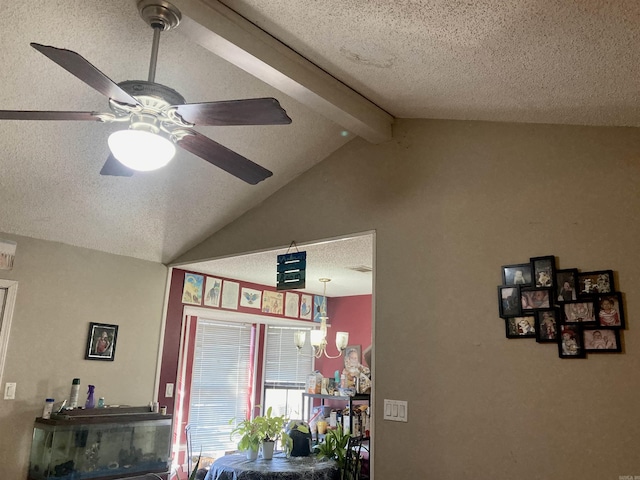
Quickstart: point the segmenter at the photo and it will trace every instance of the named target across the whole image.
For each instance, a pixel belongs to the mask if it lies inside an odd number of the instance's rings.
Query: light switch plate
[[[170,398],[173,397],[174,391],[174,384],[172,383],[167,383],[165,387],[165,396],[166,398]]]
[[[408,405],[407,401],[384,399],[384,414],[383,419],[388,420],[402,422],[407,422],[408,414]]]
[[[11,383],[7,382],[5,386],[4,397],[5,400],[14,400],[15,398],[16,391],[17,385],[16,383]]]

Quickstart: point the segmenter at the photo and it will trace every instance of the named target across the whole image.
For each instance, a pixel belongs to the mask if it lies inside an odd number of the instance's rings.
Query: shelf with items
[[[310,423],[315,401],[319,401],[323,411],[327,402],[340,403],[348,409],[348,415],[342,415],[342,422],[336,419],[337,423],[341,423],[344,429],[350,431],[353,436],[368,438],[369,420],[370,394],[358,394],[351,396],[341,396],[322,394],[313,394],[304,392],[302,395],[302,417],[305,422]],[[317,433],[313,435],[315,441],[321,441],[324,435]],[[365,405],[364,409],[360,408]]]

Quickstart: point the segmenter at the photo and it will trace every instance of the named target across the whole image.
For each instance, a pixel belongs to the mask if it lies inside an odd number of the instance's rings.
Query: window
[[[301,419],[302,409],[302,393],[304,392],[306,379],[313,369],[313,356],[299,354],[294,342],[294,335],[300,328],[268,326],[266,336],[264,378],[264,407],[265,411],[272,406],[272,415],[285,415],[293,419]]]
[[[189,409],[189,420],[191,440],[194,452],[200,452],[212,455],[216,452],[236,449],[236,441],[229,438],[233,426],[229,424],[231,418],[245,419],[248,413],[252,387],[252,326],[238,323],[226,324],[198,318],[194,350]]]

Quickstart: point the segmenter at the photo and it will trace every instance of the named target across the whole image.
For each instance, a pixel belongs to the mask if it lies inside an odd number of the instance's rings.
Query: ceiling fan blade
[[[291,120],[275,98],[259,98],[255,99],[247,99],[215,102],[175,105],[178,114],[186,121],[193,124],[203,126],[259,125],[291,124]]]
[[[100,172],[101,175],[115,176],[130,177],[134,175],[134,170],[130,169],[124,165],[113,156],[113,154],[110,154],[107,159]]]
[[[101,121],[99,115],[95,112],[56,111],[24,111],[0,110],[0,119],[5,120],[66,120],[89,121]]]
[[[272,172],[205,136],[193,130],[189,130],[190,134],[185,136],[177,142],[179,146],[199,157],[220,168],[248,183],[254,185],[273,175]]]
[[[109,98],[121,103],[132,105],[139,105],[136,99],[132,97],[85,59],[75,52],[35,43],[31,43],[30,45],[69,72],[96,90]]]

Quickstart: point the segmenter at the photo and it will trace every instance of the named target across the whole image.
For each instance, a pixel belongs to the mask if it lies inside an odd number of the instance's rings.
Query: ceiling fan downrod
[[[177,27],[181,19],[181,14],[179,10],[170,3],[163,0],[140,0],[137,5],[139,13],[145,22],[152,27],[154,31],[148,79],[152,84],[155,80],[155,78],[160,37],[161,32],[169,30]]]

